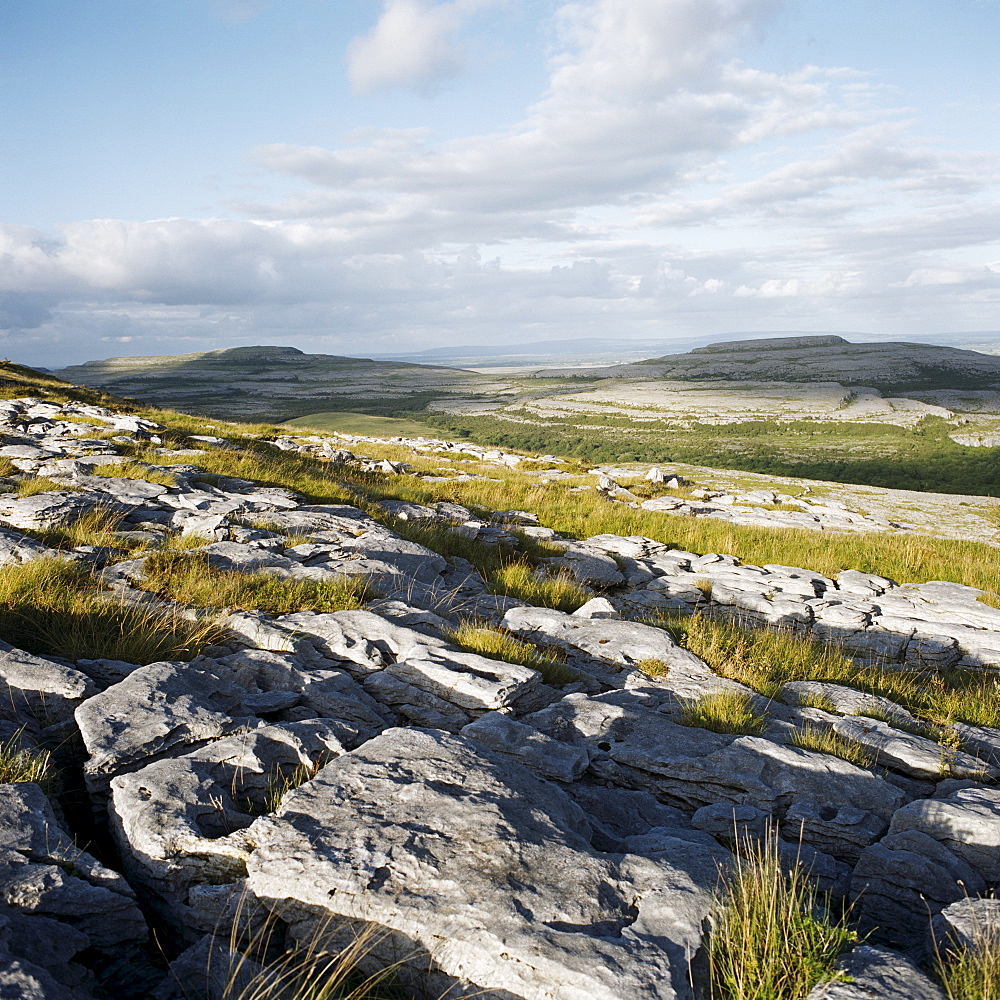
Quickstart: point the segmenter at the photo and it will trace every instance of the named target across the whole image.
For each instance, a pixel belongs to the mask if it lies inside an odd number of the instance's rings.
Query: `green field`
[[[325,433],[336,432],[384,438],[402,436],[420,436],[438,438],[447,440],[454,439],[453,435],[439,428],[408,418],[390,417],[352,411],[328,411],[311,414],[286,421],[283,425],[301,430],[310,429]]]

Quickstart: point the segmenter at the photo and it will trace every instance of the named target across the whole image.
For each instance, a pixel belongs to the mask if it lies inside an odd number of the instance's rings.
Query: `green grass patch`
[[[168,471],[150,466],[144,463],[132,460],[123,461],[99,465],[94,468],[93,475],[102,477],[128,479],[145,481],[170,487],[176,486],[178,481],[176,476]]]
[[[224,637],[221,628],[211,620],[192,621],[168,611],[152,609],[124,602],[105,588],[80,564],[54,560],[39,560],[0,569],[0,635],[14,646],[36,654],[60,656],[70,660],[107,658],[142,664],[163,660],[191,660],[204,645],[212,644]]]
[[[454,437],[433,426],[414,419],[347,411],[326,411],[295,418],[286,422],[281,426],[298,430],[312,430],[318,433],[339,433],[383,438],[396,437],[422,437],[450,440]]]
[[[967,670],[921,671],[893,669],[892,665],[860,664],[833,645],[822,644],[785,632],[755,628],[698,615],[669,617],[651,623],[665,627],[678,642],[704,660],[715,672],[746,685],[771,698],[787,681],[828,681],[889,698],[927,722],[941,727],[956,721],[1000,728],[1000,677],[990,672]],[[886,719],[897,728],[900,722]]]
[[[346,577],[330,580],[292,579],[265,574],[216,569],[211,566],[207,555],[194,551],[163,550],[152,554],[146,560],[141,585],[144,589],[196,607],[256,610],[276,614],[285,614],[308,610],[324,613],[359,608],[374,596],[364,579]]]
[[[667,677],[670,669],[668,664],[656,658],[645,658],[640,660],[636,664],[636,668],[651,678],[657,680]]]
[[[505,629],[490,627],[473,622],[462,622],[458,627],[447,633],[448,639],[462,650],[475,653],[489,658],[517,664],[537,670],[548,685],[561,686],[579,679],[577,674],[565,664],[565,654],[551,648],[544,650],[518,639]]]
[[[17,481],[15,491],[18,496],[27,497],[50,492],[79,492],[78,488],[60,483],[46,477],[27,476]]]
[[[753,709],[750,697],[738,692],[723,691],[705,695],[699,699],[682,702],[681,713],[678,720],[681,725],[706,729],[721,734],[752,735],[760,735],[765,726],[765,718]]]
[[[733,865],[717,899],[708,949],[711,1000],[803,1000],[816,985],[842,978],[834,966],[839,953],[857,938],[844,919],[832,915],[828,900],[816,893],[801,865],[785,871],[779,855],[777,837],[773,834],[761,842],[738,839]]]
[[[33,782],[45,788],[51,784],[52,778],[50,753],[43,750],[25,748],[22,743],[22,730],[18,730],[11,738],[0,743],[0,784]]]

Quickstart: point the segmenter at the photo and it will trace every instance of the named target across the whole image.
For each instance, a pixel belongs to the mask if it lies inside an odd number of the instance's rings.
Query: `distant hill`
[[[547,372],[550,376],[595,379],[652,379],[789,382],[800,383],[837,382],[845,386],[869,386],[890,394],[939,389],[1000,389],[1000,357],[955,348],[903,342],[851,343],[836,334],[722,342],[696,348],[686,354],[672,354],[624,365],[599,368],[554,370]]]
[[[450,367],[306,353],[291,346],[262,346],[233,348],[171,356],[121,357],[88,362],[52,373],[61,379],[156,405],[222,418],[275,421],[289,419],[320,410],[361,409],[371,412],[397,412],[408,409],[423,409],[427,401],[464,385],[473,375]]]

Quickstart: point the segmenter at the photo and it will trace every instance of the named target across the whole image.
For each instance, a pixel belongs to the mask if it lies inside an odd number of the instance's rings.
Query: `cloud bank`
[[[338,148],[269,143],[251,153],[260,170],[288,181],[290,195],[272,203],[230,202],[226,219],[96,220],[66,224],[55,239],[24,227],[0,226],[0,324],[23,357],[56,363],[118,353],[169,353],[239,343],[286,343],[312,350],[361,353],[461,343],[590,336],[686,336],[737,329],[858,329],[890,334],[995,327],[1000,288],[998,157],[986,152],[961,152],[922,136],[911,111],[891,107],[881,90],[848,68],[805,66],[784,74],[755,68],[738,56],[776,10],[775,0],[589,0],[557,6],[547,89],[510,128],[440,141],[424,128],[368,130],[360,140]],[[459,32],[486,0],[385,0],[377,24],[349,48],[349,71],[355,88],[428,87],[459,69]]]

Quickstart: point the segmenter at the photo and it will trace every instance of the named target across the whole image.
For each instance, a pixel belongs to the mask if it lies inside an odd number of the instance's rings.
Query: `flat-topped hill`
[[[682,354],[667,355],[631,364],[589,369],[560,370],[550,375],[596,378],[633,378],[648,379],[793,382],[800,383],[836,382],[846,386],[872,386],[894,394],[930,389],[1000,389],[1000,358],[968,350],[904,342],[852,343],[836,335],[808,336],[717,343]]]
[[[288,346],[253,346],[169,356],[118,357],[71,366],[54,373],[62,379],[154,404],[221,418],[287,419],[317,410],[316,399],[323,399],[325,409],[336,410],[338,397],[369,397],[374,401],[393,401],[397,407],[410,399],[416,407],[470,376],[461,370],[440,366],[306,353]]]

